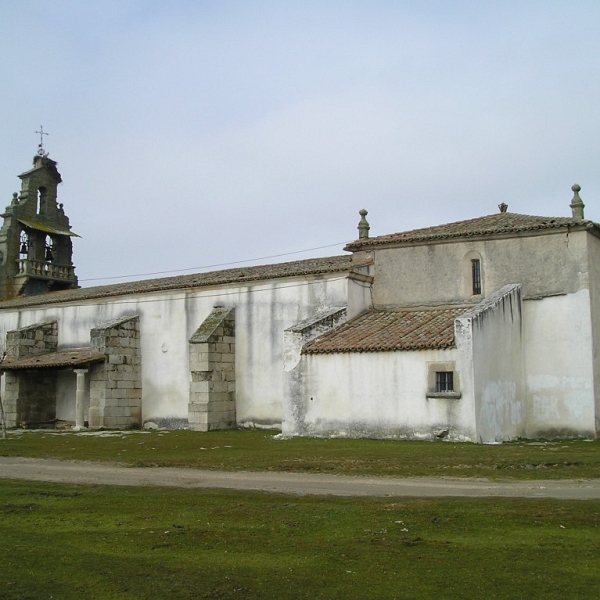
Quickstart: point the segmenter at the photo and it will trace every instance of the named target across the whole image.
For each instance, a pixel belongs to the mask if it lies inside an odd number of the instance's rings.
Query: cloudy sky
[[[358,209],[367,208],[372,236],[496,213],[499,202],[506,202],[511,212],[568,217],[572,183],[580,183],[587,217],[600,222],[600,3],[596,0],[228,0],[44,0],[0,0],[0,188],[2,208],[19,188],[18,174],[28,169],[39,142],[39,125],[50,134],[43,142],[64,177],[58,196],[81,239],[75,241],[75,263],[81,284],[87,286],[162,272],[175,273],[246,264],[238,261],[270,262],[341,253],[344,242],[357,238]]]

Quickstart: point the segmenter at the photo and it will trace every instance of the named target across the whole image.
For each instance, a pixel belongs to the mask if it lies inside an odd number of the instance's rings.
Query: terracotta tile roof
[[[305,346],[302,352],[308,354],[354,352],[373,352],[407,350],[442,349],[455,347],[454,336],[454,320],[468,309],[464,307],[458,308],[411,310],[371,310],[357,317],[334,331],[319,337]]]
[[[600,225],[588,220],[579,220],[568,217],[550,217],[532,216],[506,212],[447,224],[374,237],[350,242],[344,249],[354,251],[367,247],[385,245],[409,244],[423,242],[430,242],[448,239],[491,235],[496,234],[510,234],[543,230],[559,229],[570,227],[600,228]]]
[[[91,348],[75,348],[61,351],[46,353],[19,359],[11,358],[6,358],[0,365],[0,371],[12,370],[70,367],[75,367],[91,363],[102,362],[106,359],[106,355]]]
[[[341,272],[347,272],[355,268],[369,264],[369,261],[352,261],[352,255],[317,258],[266,265],[253,266],[186,275],[93,287],[51,292],[34,296],[22,297],[0,303],[0,310],[67,302],[73,302],[127,295],[193,288],[234,283],[243,283],[287,277]]]

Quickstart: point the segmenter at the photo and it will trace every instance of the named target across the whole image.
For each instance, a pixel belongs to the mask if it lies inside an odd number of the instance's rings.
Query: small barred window
[[[435,392],[454,392],[453,371],[436,371]]]

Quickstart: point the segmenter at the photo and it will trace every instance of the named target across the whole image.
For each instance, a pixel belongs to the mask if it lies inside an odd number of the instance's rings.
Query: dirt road
[[[412,478],[400,479],[377,477],[360,477],[264,472],[231,472],[168,468],[131,468],[105,463],[0,457],[0,478],[20,479],[75,484],[135,486],[159,486],[189,488],[221,488],[241,490],[251,490],[300,495],[441,497],[446,496],[485,497],[489,496],[572,499],[600,499],[600,480],[524,481],[495,481],[449,478]]]

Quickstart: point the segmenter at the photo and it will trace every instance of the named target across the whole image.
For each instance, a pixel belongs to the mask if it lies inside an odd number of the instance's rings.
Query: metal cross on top
[[[40,134],[40,143],[38,146],[37,154],[41,156],[44,155],[43,142],[43,135],[47,135],[48,136],[49,134],[43,131],[43,127],[44,126],[40,125],[40,130],[35,132],[36,133]]]

